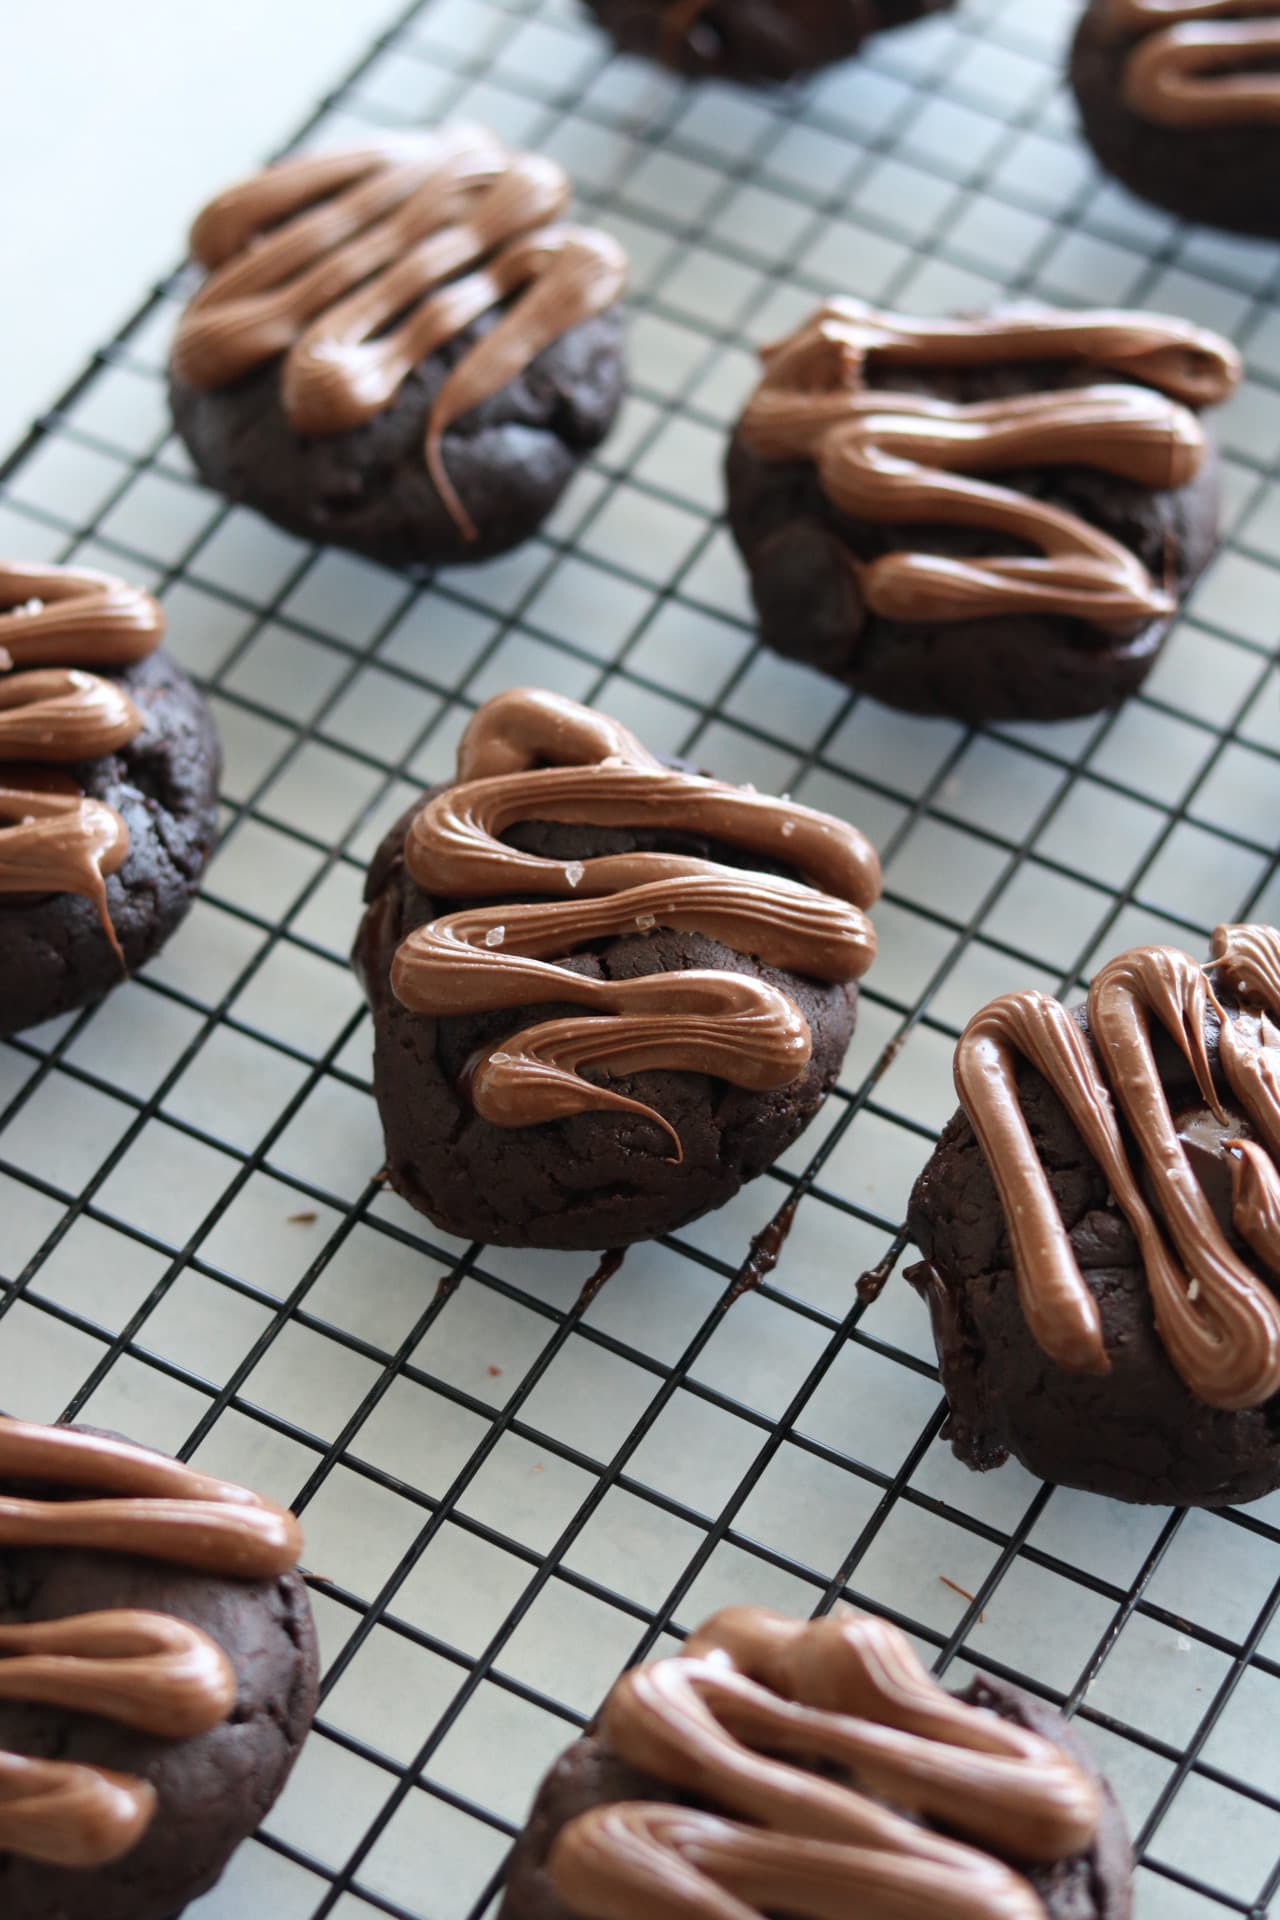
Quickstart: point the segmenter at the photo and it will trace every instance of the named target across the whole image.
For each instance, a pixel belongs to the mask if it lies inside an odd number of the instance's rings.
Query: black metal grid
[[[946,1672],[972,1666],[1012,1677],[1084,1719],[1138,1828],[1144,1914],[1265,1913],[1280,1879],[1280,1781],[1270,1707],[1280,1672],[1277,1503],[1213,1517],[1118,1510],[1004,1475],[974,1480],[949,1463],[922,1315],[896,1280],[875,1305],[854,1301],[858,1271],[897,1262],[902,1194],[950,1104],[946,1061],[960,1020],[990,989],[1034,980],[1070,991],[1099,953],[1153,933],[1200,945],[1214,919],[1275,912],[1280,744],[1269,620],[1280,407],[1275,255],[1139,216],[1081,163],[1056,86],[1067,0],[971,0],[954,19],[884,42],[860,68],[774,99],[684,88],[616,61],[575,23],[571,0],[431,0],[413,7],[319,111],[303,140],[463,111],[561,155],[636,255],[636,393],[622,429],[542,538],[510,562],[433,582],[364,567],[286,542],[197,488],[163,421],[162,345],[185,283],[166,283],[0,471],[0,547],[101,561],[153,582],[169,601],[173,643],[211,688],[230,747],[224,843],[201,906],[161,962],[98,1015],[87,1014],[0,1047],[0,1402],[36,1417],[97,1416],[290,1498],[306,1513],[327,1668],[321,1719],[290,1794],[202,1912],[473,1917],[493,1899],[507,1842],[542,1764],[585,1718],[610,1675],[733,1594],[818,1611],[843,1596],[897,1618]],[[874,835],[886,860],[882,944],[848,1077],[802,1147],[716,1220],[629,1259],[597,1294],[589,1261],[520,1257],[435,1237],[378,1185],[364,1017],[342,970],[363,859],[410,792],[447,767],[455,734],[477,699],[514,679],[543,678],[624,715],[652,738],[846,812]],[[1082,301],[1169,304],[1230,326],[1251,357],[1248,396],[1227,417],[1229,540],[1148,691],[1121,715],[1073,727],[984,731],[898,721],[754,650],[705,471],[751,372],[746,347],[836,285],[891,303],[943,306],[1008,285]],[[739,1298],[753,1232],[802,1201],[779,1268]]]

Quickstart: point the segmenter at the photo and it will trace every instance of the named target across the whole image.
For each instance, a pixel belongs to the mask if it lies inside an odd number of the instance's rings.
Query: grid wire
[[[206,1920],[269,1909],[283,1920],[480,1920],[537,1779],[627,1662],[670,1647],[713,1606],[744,1598],[811,1614],[845,1598],[897,1620],[941,1675],[1006,1675],[1083,1720],[1138,1835],[1140,1916],[1265,1915],[1279,1882],[1280,1497],[1215,1516],[1128,1508],[1037,1485],[1017,1468],[975,1478],[950,1458],[924,1314],[895,1273],[906,1193],[951,1105],[949,1051],[971,1008],[1006,987],[1079,988],[1097,958],[1139,939],[1202,945],[1216,919],[1280,916],[1273,820],[1280,791],[1280,714],[1270,612],[1280,520],[1280,326],[1275,252],[1152,216],[1101,180],[1080,148],[1058,79],[1076,8],[1067,0],[963,0],[958,13],[876,43],[861,62],[772,96],[685,85],[609,53],[567,0],[425,0],[378,41],[292,144],[325,145],[442,117],[471,117],[560,158],[633,256],[631,395],[619,427],[539,538],[501,562],[440,578],[391,572],[296,543],[203,490],[168,428],[162,365],[186,274],[162,284],[0,471],[0,548],[124,570],[166,599],[172,647],[211,694],[227,750],[221,842],[202,899],[163,957],[105,1005],[0,1045],[0,1400],[12,1413],[106,1423],[295,1504],[303,1514],[325,1672],[320,1720],[282,1803],[197,1912]],[[804,1141],[726,1210],[598,1275],[585,1257],[512,1254],[435,1234],[382,1186],[366,1016],[346,966],[364,864],[382,832],[425,783],[446,776],[467,713],[502,686],[531,680],[603,705],[651,743],[854,819],[882,850],[881,946],[842,1083]],[[741,575],[716,512],[723,439],[753,380],[753,349],[834,290],[926,312],[986,304],[1010,289],[1067,303],[1163,306],[1231,332],[1247,355],[1246,388],[1222,416],[1227,534],[1144,693],[1118,713],[1068,725],[966,730],[882,711],[756,648]],[[758,1277],[751,1251],[779,1214],[791,1231],[777,1268]]]

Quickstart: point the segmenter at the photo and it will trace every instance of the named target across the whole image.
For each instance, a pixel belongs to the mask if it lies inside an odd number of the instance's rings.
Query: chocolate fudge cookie
[[[624,389],[619,302],[627,267],[619,244],[597,230],[555,223],[571,193],[567,175],[548,159],[512,152],[480,129],[398,137],[364,149],[292,158],[220,196],[202,211],[191,233],[192,253],[210,271],[179,323],[171,361],[171,399],[176,426],[208,484],[305,539],[342,545],[392,565],[482,560],[524,541],[548,515],[585,455],[605,437]]]
[[[1265,926],[1218,927],[1209,970],[1174,949],[1140,948],[1113,959],[1094,979],[1086,1008],[1071,1014],[1043,993],[1015,993],[994,1001],[971,1021],[956,1052],[956,1080],[963,1109],[947,1127],[912,1196],[908,1224],[925,1260],[908,1275],[930,1304],[956,1454],[974,1468],[998,1466],[1010,1452],[1041,1477],[1128,1500],[1215,1506],[1257,1499],[1280,1484],[1280,1078],[1280,934]]]
[[[764,641],[893,706],[970,721],[1069,718],[1113,706],[1138,689],[1159,653],[1172,614],[1214,550],[1217,525],[1217,464],[1197,412],[1228,397],[1239,379],[1239,360],[1227,342],[1186,322],[1140,313],[1063,311],[1030,305],[951,320],[913,319],[839,299],[764,355],[764,375],[733,437],[728,463],[730,524],[749,569]]]
[[[513,1856],[500,1920],[714,1919],[732,1912],[820,1920],[835,1913],[893,1915],[899,1920],[956,1920],[981,1913],[1013,1920],[1128,1920],[1132,1896],[1132,1854],[1117,1803],[1077,1736],[1056,1711],[1000,1679],[978,1677],[961,1694],[949,1694],[923,1669],[907,1637],[886,1621],[848,1611],[807,1624],[746,1606],[720,1612],[686,1642],[681,1655],[629,1671],[614,1687],[597,1721],[546,1777]]]
[[[853,55],[869,35],[948,9],[955,0],[585,0],[585,4],[622,50],[649,56],[676,70],[696,76],[720,76],[747,82],[778,83]]]
[[[494,698],[475,715],[459,747],[457,784],[435,791],[388,836],[372,865],[355,959],[374,1012],[376,1085],[392,1186],[447,1232],[503,1245],[604,1250],[671,1231],[728,1199],[792,1144],[836,1082],[855,1020],[856,982],[875,954],[868,909],[879,893],[878,859],[859,834],[834,818],[661,763],[616,722],[551,693],[520,690]]]
[[[0,1419],[0,1907],[6,1920],[169,1920],[216,1882],[234,1849],[252,1832],[276,1800],[310,1727],[316,1700],[318,1651],[305,1587],[295,1568],[302,1540],[294,1517],[256,1496],[106,1434]]]
[[[186,914],[213,846],[221,759],[213,723],[205,702],[173,660],[160,649],[165,616],[152,597],[120,581],[87,570],[0,563],[0,1037],[77,1007],[110,989],[156,953]]]
[[[1251,234],[1280,238],[1280,199],[1274,186],[1280,165],[1280,0],[1092,0],[1081,20],[1072,54],[1071,77],[1086,137],[1102,165],[1134,193],[1182,217]]]

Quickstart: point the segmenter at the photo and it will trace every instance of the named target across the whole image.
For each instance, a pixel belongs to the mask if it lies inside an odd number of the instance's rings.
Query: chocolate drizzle
[[[616,242],[598,230],[552,223],[570,198],[568,177],[549,159],[509,152],[493,134],[460,127],[429,135],[408,135],[359,150],[295,157],[224,193],[202,210],[191,232],[191,252],[211,273],[182,316],[172,353],[175,374],[195,388],[220,388],[281,355],[281,400],[290,424],[301,434],[333,433],[358,426],[385,410],[415,366],[488,314],[502,310],[491,328],[457,359],[431,406],[425,440],[426,466],[454,521],[468,539],[477,532],[444,467],[443,436],[451,425],[527,370],[533,360],[559,337],[618,302],[625,284],[627,259]]]
[[[75,764],[117,751],[143,731],[143,716],[117,683],[81,668],[128,666],[158,647],[165,627],[162,611],[149,595],[118,580],[84,569],[31,567],[0,563],[0,896],[69,891],[91,900],[123,970],[124,960],[108,910],[105,880],[122,866],[130,846],[125,821],[104,803],[81,795],[71,780],[53,773],[22,779],[15,769],[20,764]]]
[[[794,1622],[761,1609],[738,1607],[719,1614],[687,1642],[682,1656],[634,1669],[617,1682],[602,1711],[599,1738],[626,1763],[717,1810],[647,1800],[600,1805],[568,1822],[554,1842],[547,1868],[556,1891],[569,1909],[592,1920],[637,1920],[666,1911],[701,1920],[783,1913],[813,1920],[853,1911],[869,1920],[1044,1920],[1044,1906],[1030,1882],[991,1851],[1035,1864],[1068,1860],[1091,1847],[1102,1807],[1097,1784],[1051,1741],[950,1695],[924,1671],[904,1634],[886,1621],[846,1613],[812,1623]]]
[[[1124,74],[1124,100],[1134,113],[1157,125],[1188,130],[1252,124],[1274,126],[1280,123],[1280,7],[1277,0],[1106,0],[1102,24],[1116,36],[1139,35],[1127,57]]]
[[[1234,1018],[1226,1012],[1205,971],[1173,948],[1142,948],[1120,955],[1095,976],[1088,1000],[1091,1043],[1060,1003],[1040,993],[1011,994],[994,1001],[970,1022],[955,1054],[956,1088],[983,1150],[1004,1209],[1021,1305],[1041,1349],[1063,1367],[1105,1374],[1109,1369],[1098,1306],[1081,1272],[1017,1096],[1017,1055],[1041,1073],[1065,1107],[1136,1238],[1150,1285],[1157,1332],[1176,1371],[1202,1402],[1228,1410],[1258,1406],[1280,1390],[1280,1305],[1270,1287],[1230,1245],[1198,1180],[1174,1120],[1153,1052],[1151,1022],[1164,1029],[1180,1051],[1211,1114],[1229,1128],[1206,1048],[1205,1029],[1211,1013],[1221,1022],[1218,1062],[1257,1139],[1232,1141],[1233,1225],[1271,1274],[1280,1277],[1280,1030],[1280,935],[1268,927],[1217,928],[1211,966],[1222,988],[1241,1003]],[[1161,1206],[1153,1212],[1130,1160],[1121,1121],[1126,1124]]]
[[[548,895],[535,903],[464,908],[420,927],[400,945],[391,968],[393,992],[411,1011],[440,1018],[571,1000],[587,1014],[529,1026],[471,1063],[466,1090],[479,1115],[499,1126],[523,1126],[591,1110],[638,1113],[664,1129],[680,1158],[679,1136],[654,1109],[581,1077],[584,1066],[620,1075],[662,1068],[715,1074],[740,1087],[760,1090],[792,1084],[806,1072],[812,1050],[808,1022],[784,992],[749,974],[694,969],[614,981],[584,977],[555,963],[591,942],[661,929],[692,929],[766,962],[834,983],[858,979],[874,957],[874,933],[865,911],[879,894],[879,865],[871,846],[853,829],[825,814],[664,766],[619,724],[554,694],[517,689],[488,702],[474,717],[458,750],[458,782],[433,797],[413,820],[404,843],[408,871],[425,892],[456,898]],[[675,853],[639,852],[566,863],[527,854],[504,843],[501,835],[524,820],[700,833],[805,875],[796,881]]]
[[[0,1418],[0,1481],[94,1490],[90,1498],[54,1499],[0,1494],[0,1549],[52,1547],[131,1554],[228,1578],[260,1579],[278,1576],[296,1565],[302,1538],[294,1516],[244,1489],[209,1478],[171,1459],[101,1436]],[[209,1636],[184,1621],[131,1608],[0,1628],[0,1698],[94,1714],[169,1740],[196,1737],[228,1719],[235,1705],[238,1682],[226,1655]],[[41,1760],[0,1751],[0,1850],[67,1867],[99,1867],[123,1856],[141,1839],[157,1808],[150,1783],[80,1764]]]
[[[872,524],[958,526],[982,530],[1038,551],[968,560],[923,552],[894,553],[855,567],[862,596],[873,614],[906,622],[948,622],[1030,612],[1067,616],[1122,635],[1172,613],[1175,602],[1130,549],[1071,511],[977,477],[1013,468],[1070,464],[1094,467],[1157,490],[1178,487],[1195,477],[1204,456],[1204,436],[1192,408],[1224,401],[1239,381],[1239,360],[1227,342],[1188,323],[1137,313],[1034,310],[942,321],[912,319],[844,300],[830,302],[791,338],[765,351],[765,374],[742,419],[745,446],[765,461],[813,461],[826,496],[841,513]],[[962,404],[931,395],[869,385],[868,367],[950,370],[1055,362],[1110,371],[1138,384],[1089,385]]]

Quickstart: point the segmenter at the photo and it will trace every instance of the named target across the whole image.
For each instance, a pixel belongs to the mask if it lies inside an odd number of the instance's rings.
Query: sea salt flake
[[[502,1051],[496,1051],[489,1056],[489,1064],[497,1066],[510,1063],[513,1056],[506,1052]]]
[[[501,924],[492,927],[485,932],[484,943],[486,947],[491,949],[501,947],[505,938],[505,926]]]
[[[1192,1279],[1188,1287],[1187,1297],[1189,1301],[1194,1302],[1199,1298],[1201,1290],[1199,1279]]]
[[[583,864],[577,861],[567,864],[564,870],[566,881],[571,888],[576,888],[581,882],[585,875],[585,868]]]
[[[781,832],[784,837],[790,837],[795,833],[797,824],[794,820],[785,820],[781,826]]]
[[[653,929],[656,925],[656,916],[649,914],[641,914],[636,917],[636,928],[647,931]]]

